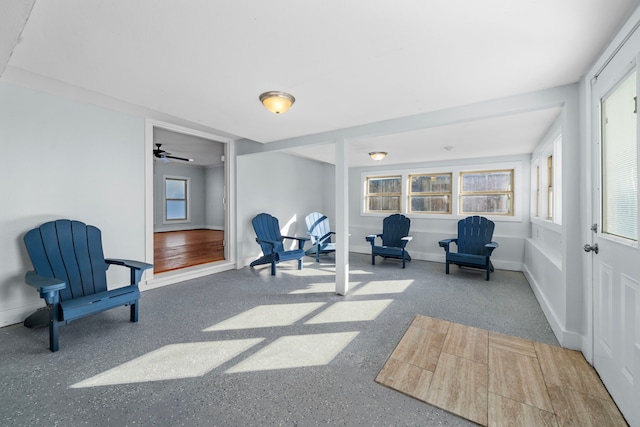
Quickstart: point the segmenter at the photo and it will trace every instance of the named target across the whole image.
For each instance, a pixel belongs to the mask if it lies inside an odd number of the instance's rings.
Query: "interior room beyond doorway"
[[[161,273],[225,260],[225,236],[226,222],[225,191],[225,166],[224,161],[225,143],[194,135],[174,131],[154,126],[153,131],[153,198],[154,202],[153,235],[154,273]]]

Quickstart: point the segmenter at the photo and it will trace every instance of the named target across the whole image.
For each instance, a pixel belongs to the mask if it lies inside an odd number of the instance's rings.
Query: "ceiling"
[[[265,143],[446,109],[577,82],[637,5],[640,0],[444,0],[361,0],[341,1],[253,0],[237,1],[77,0],[37,1],[6,67],[16,72],[26,71],[188,121],[228,135]],[[399,134],[355,140],[350,147],[350,166],[370,164],[365,154],[374,149],[390,152],[386,162],[463,158],[511,153],[530,153],[560,111],[553,109]],[[270,114],[257,100],[261,92],[283,89],[297,97],[293,107],[283,115]],[[333,150],[324,146],[290,150],[293,154],[333,162]]]

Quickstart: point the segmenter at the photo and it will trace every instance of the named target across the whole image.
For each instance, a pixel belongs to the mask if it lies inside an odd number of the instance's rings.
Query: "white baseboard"
[[[531,287],[545,315],[558,341],[562,347],[582,351],[584,343],[583,336],[579,333],[566,330],[565,326],[558,317],[549,303],[536,280],[526,266],[523,267],[523,272]]]
[[[8,309],[0,312],[0,327],[3,327],[15,324],[22,323],[26,317],[36,311],[36,310],[45,306],[44,300],[39,300],[41,301],[22,306]]]

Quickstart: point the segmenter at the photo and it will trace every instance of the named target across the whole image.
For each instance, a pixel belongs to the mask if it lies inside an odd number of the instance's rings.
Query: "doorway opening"
[[[225,162],[227,143],[194,134],[187,133],[154,125],[152,129],[153,155],[153,252],[154,274],[163,273],[228,260],[227,212],[226,201],[227,176]]]

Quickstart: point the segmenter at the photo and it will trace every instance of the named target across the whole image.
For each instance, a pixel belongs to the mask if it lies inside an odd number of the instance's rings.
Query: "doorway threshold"
[[[188,280],[229,270],[234,269],[236,266],[235,262],[225,261],[221,261],[219,262],[209,263],[165,272],[156,274],[145,282],[141,284],[140,289],[142,291],[158,288],[165,286],[174,284]]]

